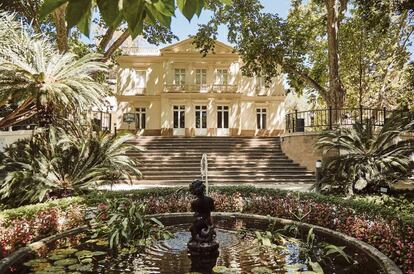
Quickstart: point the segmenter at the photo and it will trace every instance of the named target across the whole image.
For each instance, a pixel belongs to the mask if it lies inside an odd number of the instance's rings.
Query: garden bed
[[[213,188],[210,194],[216,201],[216,211],[229,212],[236,212],[265,215],[288,219],[299,220],[303,222],[328,228],[356,238],[375,247],[390,258],[406,273],[414,273],[414,217],[409,214],[399,215],[392,209],[364,201],[345,200],[334,196],[326,196],[309,193],[295,193],[278,190],[247,187],[221,187]],[[177,189],[149,189],[125,192],[107,192],[89,195],[83,198],[65,199],[44,205],[35,205],[36,209],[24,209],[20,208],[6,211],[0,213],[0,246],[4,256],[19,247],[31,242],[40,235],[49,235],[66,227],[68,229],[85,223],[84,212],[87,206],[93,207],[105,204],[108,199],[115,199],[119,197],[129,197],[143,203],[147,204],[147,213],[152,214],[189,211],[189,201],[192,199],[185,190],[181,191]],[[65,222],[58,222],[60,216],[65,216]],[[58,204],[64,202],[66,209]],[[30,212],[30,217],[26,216],[26,212]]]

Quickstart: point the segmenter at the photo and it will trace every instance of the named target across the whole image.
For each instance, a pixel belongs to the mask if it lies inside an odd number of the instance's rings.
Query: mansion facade
[[[117,129],[135,130],[138,135],[171,136],[278,136],[284,131],[284,105],[285,93],[282,79],[276,78],[270,84],[266,84],[260,77],[250,78],[241,75],[241,59],[232,47],[217,41],[215,48],[215,53],[203,57],[194,46],[192,37],[154,52],[123,55],[118,58],[119,67],[117,72],[116,91],[117,106],[114,117],[114,124]]]

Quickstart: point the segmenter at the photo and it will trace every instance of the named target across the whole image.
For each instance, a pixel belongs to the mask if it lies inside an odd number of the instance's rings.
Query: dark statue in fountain
[[[187,245],[192,262],[192,271],[195,271],[203,273],[210,273],[211,269],[215,266],[218,255],[219,244],[216,240],[216,234],[211,217],[211,213],[214,209],[214,201],[211,197],[205,196],[205,186],[203,181],[199,180],[196,180],[191,183],[189,187],[191,194],[195,195],[196,199],[191,202],[191,208],[194,213],[194,220],[190,228],[191,238]]]

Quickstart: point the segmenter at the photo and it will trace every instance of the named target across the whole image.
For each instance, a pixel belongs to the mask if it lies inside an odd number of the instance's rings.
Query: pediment
[[[189,38],[187,39],[179,42],[166,47],[160,50],[161,53],[200,53],[199,49],[197,49],[193,43],[194,39],[193,38]],[[221,42],[216,40],[215,43],[215,48],[214,52],[217,54],[230,54],[234,53],[234,49],[232,47]]]

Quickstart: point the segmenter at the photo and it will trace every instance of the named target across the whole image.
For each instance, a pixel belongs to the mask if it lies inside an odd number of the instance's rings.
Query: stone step
[[[310,179],[314,177],[312,174],[302,173],[295,174],[285,173],[281,173],[279,174],[220,174],[209,174],[208,177],[209,179],[218,181],[226,179],[235,180],[248,180],[253,181],[261,179],[269,180],[276,179]],[[176,173],[160,174],[162,173],[154,174],[143,174],[143,179],[150,180],[171,180],[184,179],[191,180],[192,178],[196,178],[200,177],[200,172],[196,173],[184,173],[178,174],[180,173]]]
[[[248,168],[250,167],[254,168],[269,167],[269,168],[278,167],[282,168],[287,166],[290,167],[300,167],[300,164],[294,163],[290,160],[285,160],[281,161],[279,160],[277,161],[267,161],[263,162],[255,161],[242,161],[244,162],[239,161],[215,162],[209,161],[208,164],[209,168],[218,168],[222,167],[237,168],[244,167]],[[182,167],[184,168],[189,167],[195,167],[200,168],[200,161],[196,162],[191,160],[189,161],[183,160],[185,161],[167,161],[163,160],[143,161],[140,162],[138,158],[138,167],[146,166],[150,168],[152,167],[156,168],[160,166],[165,167],[175,167],[173,168]]]
[[[227,154],[223,154],[217,153],[219,154],[207,154],[208,161],[213,160],[211,161],[218,160],[222,160],[241,159],[239,160],[248,159],[288,159],[287,155],[281,154],[276,155],[272,154],[233,154],[235,153]],[[202,157],[202,153],[187,153],[189,154],[183,153],[156,154],[146,153],[128,153],[126,154],[133,157],[144,158],[167,158],[165,157],[172,158],[184,158],[191,159],[196,161],[200,161]]]
[[[209,178],[209,184],[221,184],[225,185],[227,184],[231,185],[233,184],[237,185],[238,184],[254,184],[258,183],[263,184],[271,184],[288,183],[297,184],[302,183],[311,185],[315,183],[315,178],[268,178],[246,179],[235,179],[231,178],[229,179],[223,178],[217,179],[213,178]],[[158,179],[144,179],[133,181],[133,184],[144,184],[153,183],[155,187],[158,183],[174,185],[177,184],[183,184],[187,186],[191,182],[196,179],[200,179],[200,176],[196,177],[190,178],[183,178],[185,179],[180,178]]]
[[[145,156],[151,157],[158,156],[164,156],[185,157],[189,156],[201,158],[204,153],[203,151],[188,151],[182,150],[184,151],[174,152],[169,151],[161,152],[163,151],[155,152],[151,151],[131,152],[127,153],[127,155],[140,157]],[[229,157],[233,156],[236,157],[250,157],[254,156],[265,157],[286,157],[285,154],[281,153],[252,152],[247,153],[239,152],[234,152],[218,151],[207,153],[207,158],[213,158],[218,156],[220,157],[224,156]]]
[[[218,166],[213,166],[209,165],[209,169],[211,172],[220,171],[236,171],[241,172],[245,170],[252,171],[281,171],[296,170],[305,171],[307,170],[303,167],[293,165],[289,166],[247,166],[243,165],[235,166],[224,166],[226,165]],[[141,171],[145,170],[146,171],[176,171],[178,167],[183,171],[190,171],[194,170],[199,171],[201,167],[196,165],[192,166],[179,166],[181,165],[173,166],[154,166],[146,165],[140,166],[138,165]]]
[[[268,147],[264,148],[258,147],[236,147],[228,146],[214,147],[206,145],[207,146],[194,146],[196,147],[191,146],[185,147],[187,146],[175,146],[171,145],[173,146],[164,146],[166,147],[156,146],[152,147],[148,146],[143,146],[140,148],[144,151],[148,152],[148,151],[152,152],[163,151],[179,151],[183,150],[190,151],[197,151],[201,150],[212,151],[223,151],[244,152],[249,152],[253,151],[264,152],[282,152],[281,148],[273,147]]]

